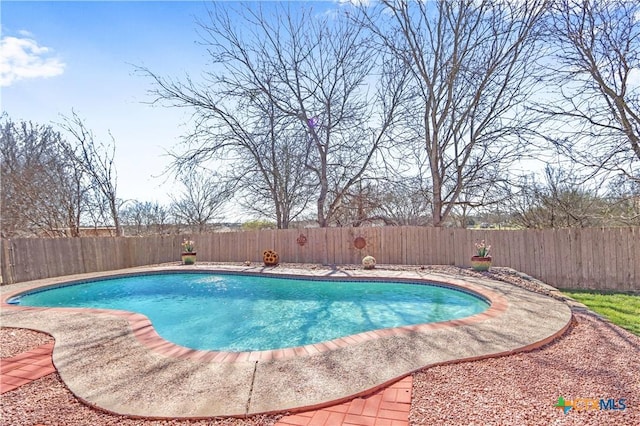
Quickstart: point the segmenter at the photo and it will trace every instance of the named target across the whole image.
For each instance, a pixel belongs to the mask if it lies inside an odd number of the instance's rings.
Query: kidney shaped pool
[[[490,307],[488,301],[469,292],[437,284],[377,281],[290,278],[214,273],[173,273],[165,272],[103,279],[59,286],[25,292],[10,299],[8,303],[25,306],[115,309],[141,313],[147,316],[160,336],[179,345],[199,350],[234,351],[266,350],[307,345],[372,330],[457,319],[481,313]]]

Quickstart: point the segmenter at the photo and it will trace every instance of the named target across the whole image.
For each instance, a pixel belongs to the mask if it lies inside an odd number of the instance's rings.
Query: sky
[[[153,84],[150,78],[136,73],[136,66],[142,66],[163,77],[180,78],[188,73],[195,78],[209,65],[206,48],[199,44],[197,19],[205,20],[211,1],[29,1],[1,0],[0,5],[1,26],[0,73],[1,107],[14,122],[24,120],[42,124],[60,123],[75,112],[93,132],[97,141],[109,141],[112,134],[116,145],[115,160],[118,182],[118,197],[123,200],[159,202],[166,205],[171,201],[170,194],[178,195],[183,189],[173,175],[164,173],[171,162],[167,151],[180,152],[181,137],[188,132],[189,110],[151,105]],[[328,0],[311,5],[319,12],[351,0]],[[233,7],[235,2],[220,2],[217,6]],[[263,8],[276,3],[260,2]]]
[[[118,197],[122,199],[168,203],[170,192],[176,193],[181,189],[172,176],[163,173],[171,162],[166,152],[180,149],[181,136],[187,133],[189,110],[149,105],[153,98],[148,92],[154,87],[150,79],[135,72],[136,66],[146,67],[156,74],[166,77],[181,78],[187,73],[196,77],[208,65],[206,48],[198,44],[197,19],[206,17],[209,2],[201,1],[24,1],[1,0],[0,5],[1,27],[0,70],[1,109],[15,122],[23,120],[41,124],[58,124],[75,112],[93,132],[97,141],[110,141],[109,133],[113,136],[116,146],[115,163],[118,176]]]
[[[115,162],[118,178],[118,197],[124,200],[152,201],[167,204],[171,201],[170,194],[177,195],[182,189],[173,176],[165,172],[171,162],[168,151],[181,151],[181,137],[189,131],[190,110],[149,104],[155,98],[148,92],[154,88],[151,79],[136,72],[136,67],[146,67],[159,76],[180,79],[188,74],[195,79],[210,66],[206,48],[199,43],[197,19],[205,20],[211,0],[177,1],[59,1],[1,0],[0,5],[0,107],[15,122],[23,120],[41,124],[61,123],[75,112],[93,132],[97,141],[109,141],[112,134],[116,145]],[[352,0],[310,1],[316,11],[321,11]],[[227,1],[216,4],[222,7],[234,7],[234,2]],[[276,2],[260,2],[263,9]]]

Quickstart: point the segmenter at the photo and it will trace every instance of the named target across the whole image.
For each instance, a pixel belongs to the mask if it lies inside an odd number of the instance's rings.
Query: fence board
[[[379,242],[380,252],[378,257],[376,257],[377,261],[382,264],[386,263],[390,264],[392,263],[391,254],[392,250],[391,244],[391,240],[387,238],[387,232],[388,232],[386,227],[380,229],[380,235]]]
[[[548,233],[553,242],[555,253],[554,259],[555,269],[555,274],[551,278],[553,282],[557,282],[563,278],[566,269],[562,260],[563,250],[566,244],[567,233],[563,230],[549,230]]]
[[[381,236],[382,228],[378,227],[367,227],[361,229],[362,235],[365,239],[366,245],[363,250],[358,251],[357,264],[361,264],[363,258],[368,255],[372,256],[377,259],[382,256],[383,252],[381,246],[382,238]],[[351,244],[354,244],[353,240]]]
[[[570,229],[563,229],[557,231],[564,237],[555,241],[560,244],[559,248],[560,258],[559,266],[561,264],[562,274],[562,278],[558,278],[561,280],[563,287],[567,287],[569,282],[573,282],[574,270],[576,266],[576,260],[572,257],[573,243],[573,234]]]
[[[424,235],[423,228],[414,226],[406,228],[406,248],[408,255],[409,264],[417,265],[424,264],[424,246],[422,242],[424,239]]]
[[[391,230],[388,234],[392,240],[393,244],[393,251],[394,257],[393,255],[392,260],[390,263],[395,264],[404,264],[402,245],[402,228],[398,228],[397,232],[391,228],[384,228]]]
[[[614,232],[603,232],[603,250],[602,257],[603,267],[605,274],[605,280],[617,289],[622,290],[622,288],[619,288],[621,283],[618,279],[616,270],[617,264],[616,256],[622,255],[618,241],[621,243],[624,241],[619,229],[614,230]]]
[[[327,241],[329,264],[334,265],[342,264],[339,254],[343,249],[341,234],[342,230],[341,228],[337,228],[332,232],[327,234],[329,237]]]
[[[400,254],[400,264],[415,264],[415,262],[412,258],[411,254],[408,249],[407,244],[407,238],[414,238],[408,231],[409,228],[405,227],[400,227],[399,231],[397,232],[398,236],[398,243]]]
[[[260,260],[260,259],[254,248],[257,246],[257,231],[249,231],[246,240],[245,238],[246,243],[243,254],[242,258],[252,262],[256,262]]]
[[[534,256],[540,259],[544,259],[549,258],[546,252],[544,244],[541,230],[534,230],[533,236],[534,252]],[[535,268],[534,276],[543,276],[546,272],[546,263],[540,262],[534,262]]]
[[[361,253],[366,250],[366,246],[361,249],[357,249],[354,244],[354,240],[358,237],[364,238],[366,243],[366,237],[363,235],[362,228],[358,227],[359,228],[344,228],[343,233],[344,242],[346,250],[344,250],[344,263],[349,264],[356,264],[360,262],[359,258],[364,257]]]
[[[454,256],[455,250],[455,244],[453,230],[451,229],[434,229],[435,233],[435,238],[434,242],[430,246],[431,249],[438,252],[441,244],[445,249],[440,264],[447,265],[451,265],[455,264]]]
[[[479,238],[478,231],[471,231],[471,233],[463,229],[452,229],[453,239],[453,265],[469,266],[470,262],[471,254],[473,254],[473,240],[474,240]]]
[[[627,234],[627,244],[621,247],[625,252],[625,256],[630,264],[636,266],[631,268],[624,268],[627,272],[626,274],[622,274],[621,280],[622,278],[627,283],[640,283],[640,228],[631,228]]]
[[[566,279],[575,284],[577,288],[584,288],[583,263],[584,258],[582,253],[581,240],[579,236],[579,231],[576,229],[569,229],[570,238],[569,242],[570,246],[567,252],[567,264],[569,267],[569,273]]]
[[[11,245],[9,240],[2,239],[0,242],[0,285],[5,284],[13,284],[14,275],[12,259]]]
[[[586,288],[594,288],[596,282],[595,275],[598,259],[597,261],[598,236],[597,230],[589,229],[586,234],[581,232],[582,246],[582,251],[584,255],[586,253],[584,260],[587,262],[587,267],[585,270],[585,282]]]
[[[3,240],[0,247],[2,283],[12,283],[63,275],[119,269],[136,266],[179,261],[182,239],[187,238],[195,240],[199,261],[243,262],[247,260],[257,263],[262,262],[262,250],[273,249],[279,253],[282,262],[333,264],[359,264],[364,256],[373,255],[380,265],[391,264],[425,265],[434,264],[469,266],[475,242],[483,239],[492,246],[494,266],[508,266],[526,273],[560,288],[574,288],[631,291],[640,291],[640,228],[529,230],[475,230],[419,227],[365,227],[361,228],[318,228],[198,234],[189,236],[175,235],[140,237],[96,237],[48,239],[23,239]],[[359,250],[353,245],[356,237],[363,237],[367,244]],[[298,245],[297,240],[301,233],[308,239],[304,246]]]
[[[22,273],[19,279],[16,279],[16,282],[33,280],[47,276],[47,266],[45,262],[46,252],[44,245],[46,240],[38,239],[31,239],[22,241],[18,240],[13,240],[13,253],[14,267],[19,268]]]
[[[454,257],[455,249],[455,244],[453,230],[450,229],[434,228],[434,239],[429,244],[430,249],[436,253],[443,249],[441,260],[438,264],[447,265],[451,265],[455,263]]]
[[[305,229],[300,231],[306,238],[306,242],[301,251],[303,263],[318,263],[322,262],[323,256],[322,251],[322,247],[321,234],[318,229]]]
[[[435,253],[440,253],[440,251],[436,252],[436,251],[431,250],[428,244],[431,239],[431,233],[433,228],[418,227],[416,228],[420,229],[421,236],[418,242],[420,246],[421,256],[420,264],[425,265],[436,264],[437,260]]]
[[[515,242],[518,235],[518,231],[514,231],[512,232],[504,234],[505,240],[501,246],[498,246],[494,243],[492,246],[492,255],[493,257],[505,259],[504,262],[500,264],[504,266],[505,264],[512,265],[513,268],[517,269],[516,265],[520,263],[516,257],[514,252],[516,249],[516,244]]]
[[[549,255],[548,253],[550,259],[559,259],[560,253],[557,241],[559,238],[563,238],[562,235],[554,230],[544,230],[545,239],[544,244],[549,247]],[[548,267],[548,279],[555,282],[558,278],[562,276],[562,271],[561,267],[562,263],[556,260],[557,261],[549,262],[547,263]]]
[[[308,254],[310,249],[309,244],[309,234],[308,230],[304,229],[296,229],[293,234],[294,242],[295,254],[295,263],[308,263],[310,258]]]
[[[491,254],[496,260],[496,266],[505,266],[509,265],[511,254],[509,249],[510,245],[511,233],[507,232],[499,232],[497,233],[490,234],[491,239],[490,243],[492,247]]]

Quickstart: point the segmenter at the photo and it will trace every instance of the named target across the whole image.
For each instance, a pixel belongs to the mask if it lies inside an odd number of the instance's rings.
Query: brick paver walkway
[[[319,410],[305,412],[285,417],[278,422],[275,426],[330,426],[334,425],[387,426],[408,426],[408,418],[410,409],[412,385],[412,376],[409,376],[392,385],[369,396],[355,399],[351,401]]]
[[[412,377],[409,376],[390,386],[366,397],[360,397],[344,403],[318,410],[304,412],[284,417],[275,426],[332,426],[336,425],[389,426],[408,426],[408,418],[411,400]],[[3,358],[0,362],[0,393],[8,392],[56,371],[52,361],[53,341],[11,358]]]
[[[40,346],[30,351],[22,353],[12,358],[5,358],[0,361],[0,393],[4,393],[15,389],[23,385],[31,382],[56,371],[52,361],[52,352],[54,343],[52,342]]]

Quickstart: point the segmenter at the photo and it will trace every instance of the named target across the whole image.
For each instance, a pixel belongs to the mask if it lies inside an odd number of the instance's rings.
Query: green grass
[[[621,293],[603,293],[584,291],[563,291],[564,294],[582,303],[592,310],[607,318],[615,324],[639,336],[640,336],[640,296]]]

